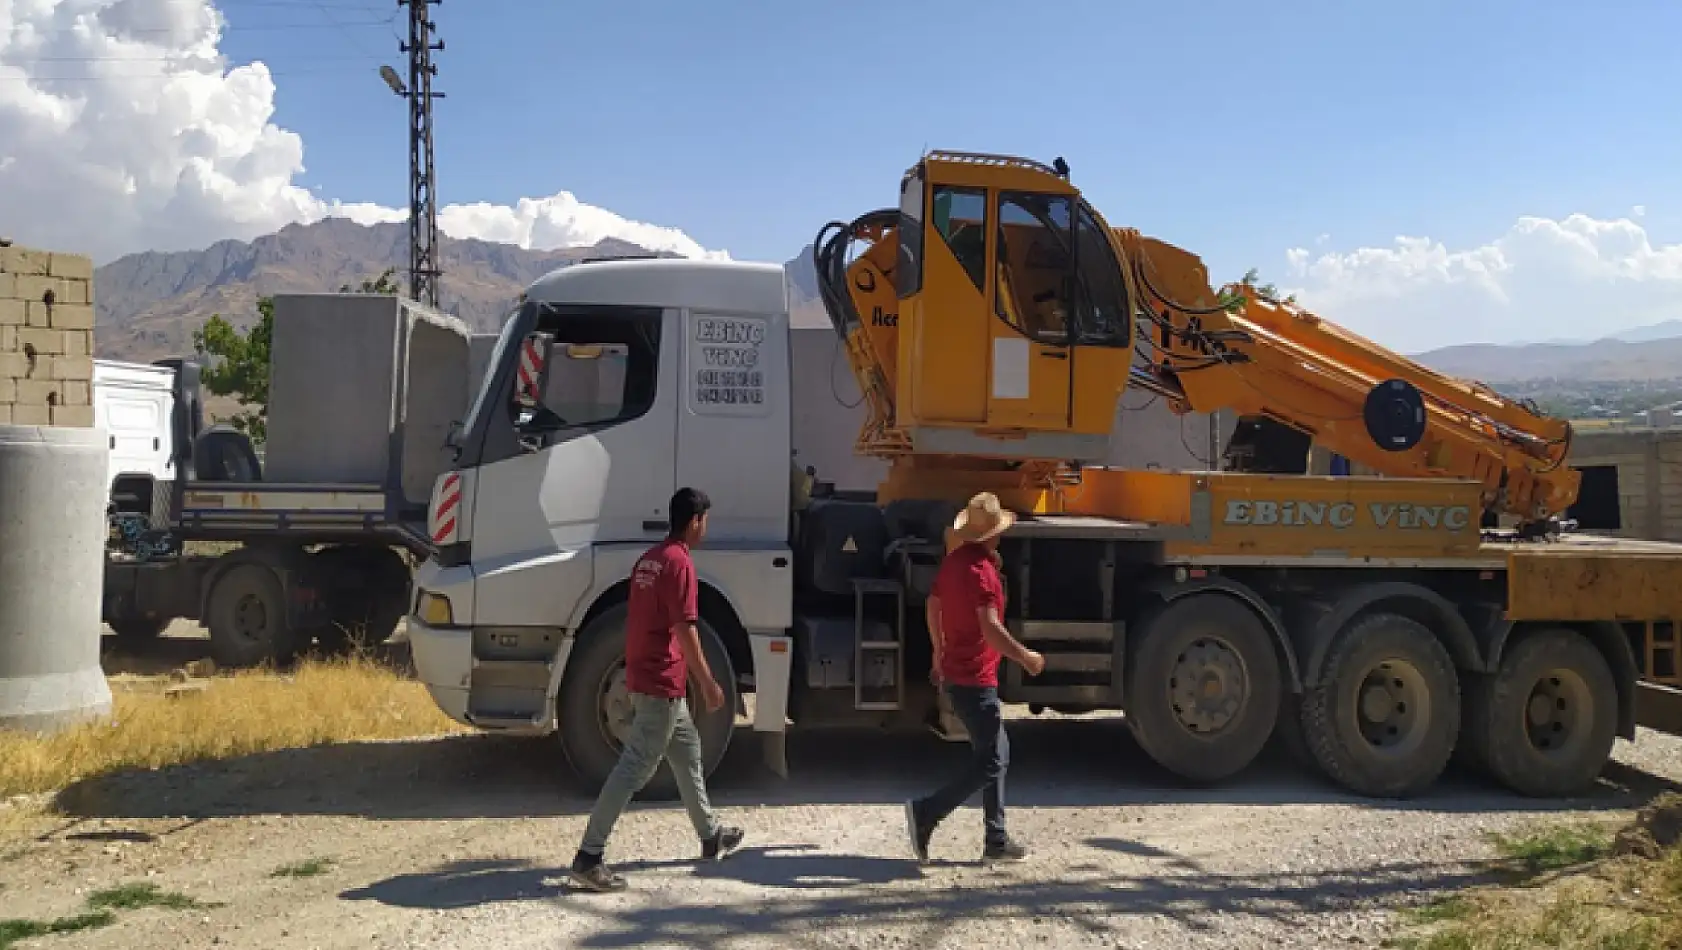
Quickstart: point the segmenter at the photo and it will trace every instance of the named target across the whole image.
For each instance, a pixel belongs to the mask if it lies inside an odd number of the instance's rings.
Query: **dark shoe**
[[[990,861],[1020,861],[1026,859],[1028,852],[1026,847],[1013,839],[1007,839],[1002,842],[988,844],[984,851],[983,859]]]
[[[905,803],[905,813],[908,837],[911,843],[913,852],[919,864],[926,864],[929,859],[929,846],[934,828],[933,824],[926,824],[921,821],[917,813],[915,802]]]
[[[737,849],[743,842],[745,835],[743,829],[731,826],[722,826],[712,838],[703,840],[702,856],[704,860],[721,860]]]
[[[597,892],[612,892],[626,889],[627,883],[624,877],[610,870],[602,861],[600,857],[592,857],[581,852],[575,859],[569,870],[569,879],[578,887]]]

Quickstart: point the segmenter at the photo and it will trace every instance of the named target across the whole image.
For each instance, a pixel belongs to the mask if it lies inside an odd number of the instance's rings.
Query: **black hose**
[[[813,260],[820,298],[836,332],[843,338],[862,323],[846,286],[847,260],[849,251],[864,227],[897,225],[898,209],[880,209],[862,215],[849,224],[833,221],[821,227],[813,244]]]

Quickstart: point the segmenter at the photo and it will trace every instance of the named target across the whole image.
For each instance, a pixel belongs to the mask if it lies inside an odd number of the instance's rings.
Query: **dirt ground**
[[[1402,804],[1352,799],[1303,774],[1277,752],[1219,789],[1183,789],[1148,760],[1116,719],[1039,717],[1012,722],[1011,822],[1034,852],[1021,866],[979,865],[980,821],[974,806],[959,812],[934,839],[934,866],[920,870],[909,857],[900,805],[935,783],[964,753],[929,736],[807,735],[790,741],[791,779],[780,781],[760,767],[751,733],[743,731],[713,783],[715,802],[750,832],[745,850],[724,863],[702,865],[680,806],[640,806],[620,822],[608,854],[633,880],[630,892],[608,896],[570,893],[562,878],[589,809],[550,743],[479,736],[298,751],[84,782],[59,796],[62,817],[0,845],[0,917],[49,918],[76,913],[95,889],[141,881],[221,906],[123,911],[112,927],[34,939],[24,947],[159,949],[185,947],[719,948],[1266,947],[1378,946],[1391,929],[1390,910],[1487,879],[1485,831],[1582,816],[1614,818],[1682,779],[1682,741],[1649,733],[1620,747],[1600,789],[1582,800],[1525,801],[1462,774],[1448,775],[1430,796]]]

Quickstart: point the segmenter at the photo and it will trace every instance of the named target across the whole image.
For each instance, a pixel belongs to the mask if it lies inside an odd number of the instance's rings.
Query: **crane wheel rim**
[[[263,642],[270,626],[267,606],[260,595],[255,593],[244,593],[235,603],[231,612],[232,632],[241,638],[252,643]]]
[[[619,658],[605,671],[598,689],[598,725],[607,744],[617,751],[622,748],[634,715],[631,694],[627,684],[625,661]]]
[[[1352,710],[1357,731],[1369,749],[1380,755],[1401,757],[1413,754],[1428,738],[1433,712],[1431,691],[1424,675],[1416,665],[1402,658],[1390,657],[1372,664],[1363,674],[1357,685]]]
[[[603,738],[610,747],[617,751],[622,749],[634,717],[633,694],[628,686],[626,662],[621,658],[614,661],[604,673],[597,691],[597,723]],[[692,678],[688,677],[685,682],[690,693],[697,692]]]
[[[1544,756],[1569,756],[1590,734],[1595,705],[1592,693],[1585,679],[1579,672],[1564,667],[1545,670],[1530,687],[1522,712],[1525,737],[1532,750]]]
[[[1169,674],[1169,696],[1176,721],[1191,734],[1201,737],[1215,737],[1241,719],[1251,693],[1247,667],[1241,653],[1222,637],[1204,634],[1195,638],[1179,651]]]

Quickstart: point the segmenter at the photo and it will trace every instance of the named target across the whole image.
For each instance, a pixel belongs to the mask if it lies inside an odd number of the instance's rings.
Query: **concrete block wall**
[[[86,256],[7,245],[0,247],[0,424],[91,427],[94,423],[91,393],[94,312],[91,258]]]

